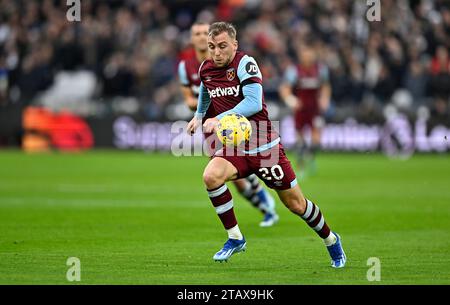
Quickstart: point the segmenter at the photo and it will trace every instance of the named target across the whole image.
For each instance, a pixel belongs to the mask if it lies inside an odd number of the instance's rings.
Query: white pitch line
[[[25,184],[21,182],[19,183],[0,183],[0,190],[43,190],[56,191],[62,193],[138,193],[154,195],[159,194],[174,194],[174,186],[150,185],[131,185],[105,184],[62,184],[40,183],[31,183]],[[176,186],[176,193],[183,194],[192,194],[192,187],[182,186]],[[201,185],[199,185],[199,190],[201,189]]]
[[[206,197],[204,200],[200,199],[197,201],[192,200],[188,201],[172,200],[163,199],[158,201],[149,199],[134,199],[126,200],[109,198],[103,199],[82,199],[60,198],[36,197],[31,198],[15,197],[8,197],[4,198],[0,198],[0,207],[6,205],[23,205],[36,204],[36,206],[84,206],[97,207],[101,206],[110,207],[147,207],[182,206],[191,208],[192,207],[209,207]]]

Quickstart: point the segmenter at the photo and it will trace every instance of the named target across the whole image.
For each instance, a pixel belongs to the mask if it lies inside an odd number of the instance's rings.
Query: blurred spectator
[[[424,103],[424,100],[426,95],[429,78],[429,76],[426,72],[425,68],[421,62],[417,60],[414,60],[409,63],[409,66],[406,72],[404,84],[404,88],[407,89],[416,100],[417,106]]]
[[[448,51],[445,47],[439,46],[436,50],[436,56],[433,58],[431,68],[430,91],[433,98],[433,102],[432,109],[431,113],[434,118],[442,123],[448,123],[450,120],[449,101],[450,99],[450,62],[449,58]]]
[[[25,104],[29,104],[37,93],[46,89],[52,84],[53,79],[51,63],[53,55],[53,46],[44,42],[42,45],[34,45],[28,54],[23,59],[21,67],[21,73],[18,78],[18,85],[21,91],[21,99]]]
[[[73,27],[68,27],[61,33],[62,37],[55,42],[55,54],[54,58],[55,64],[57,69],[62,70],[74,70],[78,68],[83,65],[85,60],[83,52],[83,47],[80,43],[76,37],[75,28]]]
[[[383,64],[381,68],[380,72],[378,76],[378,80],[374,88],[373,87],[373,92],[376,97],[380,103],[384,103],[389,101],[396,88],[396,84],[395,79],[392,74],[392,72],[386,64]]]
[[[450,71],[450,60],[447,48],[441,45],[436,49],[436,53],[431,62],[431,67],[430,71],[431,75],[436,75],[441,73],[442,72]]]
[[[82,0],[81,22],[69,22],[66,18],[67,5],[65,0],[0,0],[0,104],[20,102],[26,104],[32,103],[45,90],[51,86],[59,72],[75,73],[80,70],[88,70],[95,74],[100,85],[92,101],[98,103],[121,97],[136,99],[140,106],[136,109],[151,119],[165,119],[170,104],[182,103],[176,84],[176,65],[188,48],[189,27],[198,18],[210,23],[222,19],[235,23],[238,28],[240,48],[257,58],[263,73],[267,100],[283,107],[276,90],[287,66],[294,60],[298,49],[312,34],[316,40],[316,51],[321,61],[328,65],[333,95],[331,100],[336,109],[347,109],[346,115],[373,117],[373,111],[380,112],[399,89],[406,89],[414,100],[410,107],[430,106],[432,115],[439,116],[449,112],[450,30],[450,3],[446,0],[381,0],[381,22],[367,22],[366,17],[367,6],[365,1],[342,0],[330,1],[300,0],[205,0],[201,1],[121,0],[102,1]],[[338,111],[328,119],[342,120]]]
[[[106,61],[102,71],[103,83],[104,81],[103,93],[105,97],[124,96],[129,96],[133,82],[133,76],[129,68],[126,57],[125,53],[118,51],[110,56]]]
[[[5,56],[2,54],[0,54],[0,106],[5,105],[6,105],[8,92],[8,71],[5,62]]]

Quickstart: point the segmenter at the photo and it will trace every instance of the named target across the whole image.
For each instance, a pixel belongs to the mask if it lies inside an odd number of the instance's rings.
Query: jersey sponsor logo
[[[231,68],[227,70],[226,73],[226,74],[228,81],[230,81],[234,80],[235,76],[235,69],[233,68]]]
[[[240,85],[236,85],[238,86],[228,87],[224,88],[218,87],[212,90],[207,89],[209,90],[208,91],[210,98],[213,98],[225,96],[232,96],[237,97],[239,94]]]
[[[277,186],[282,186],[283,182],[281,181],[276,181],[273,183]]]
[[[251,75],[255,75],[258,74],[258,68],[255,63],[251,62],[248,62],[246,65],[246,72]]]
[[[317,77],[303,77],[299,79],[300,87],[303,89],[317,89],[321,86],[320,81]]]

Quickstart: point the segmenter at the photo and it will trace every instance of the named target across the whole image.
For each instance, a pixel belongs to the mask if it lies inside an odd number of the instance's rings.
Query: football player
[[[316,56],[316,51],[311,43],[306,43],[297,48],[298,52],[299,63],[286,69],[283,82],[279,89],[279,93],[282,99],[286,104],[294,112],[295,126],[297,133],[297,148],[298,164],[300,172],[303,176],[307,173],[314,174],[316,169],[315,155],[320,146],[321,132],[324,122],[322,114],[328,108],[331,95],[331,87],[329,83],[328,68],[324,65],[319,63]],[[304,138],[305,128],[309,128],[312,137],[311,145],[307,144]]]
[[[195,111],[197,107],[197,101],[200,82],[198,74],[199,68],[202,62],[209,58],[209,55],[207,43],[209,24],[200,22],[196,22],[191,27],[191,42],[195,52],[193,57],[180,61],[178,68],[179,79],[181,84],[181,89],[186,104],[191,110]],[[262,227],[269,227],[278,222],[279,217],[275,210],[275,203],[273,198],[269,192],[263,188],[256,175],[251,175],[243,179],[239,179],[232,181],[241,195],[249,201],[252,205],[263,213],[264,217],[259,225]],[[207,110],[203,119],[204,121],[208,118],[217,116],[212,105]],[[205,138],[215,137],[214,133],[205,133]],[[215,151],[210,151],[211,156]]]
[[[272,129],[263,95],[262,76],[255,59],[238,50],[235,26],[226,22],[216,22],[210,26],[208,34],[208,48],[211,58],[204,61],[201,65],[199,75],[201,81],[197,109],[193,118],[187,126],[187,132],[193,134],[198,127],[202,126],[206,132],[216,132],[220,118],[231,112],[245,116],[256,126],[248,144],[243,151],[231,150],[224,148],[216,152],[204,170],[203,179],[210,199],[228,235],[228,239],[220,250],[212,258],[217,261],[226,261],[235,253],[245,250],[246,240],[240,229],[234,212],[232,196],[225,183],[255,174],[264,181],[266,185],[276,191],[280,199],[289,210],[307,223],[323,240],[331,258],[331,266],[337,268],[345,267],[346,259],[339,235],[331,231],[319,207],[310,200],[305,198],[297,182],[296,176],[286,155],[277,132]],[[212,105],[217,115],[202,122],[208,109]],[[231,77],[233,70],[235,77]]]

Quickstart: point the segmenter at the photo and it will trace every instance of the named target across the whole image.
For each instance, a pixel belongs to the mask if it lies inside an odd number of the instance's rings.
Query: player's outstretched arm
[[[290,109],[295,110],[299,107],[299,103],[297,98],[293,95],[291,86],[286,83],[284,83],[280,85],[279,90],[279,94],[281,98],[284,102]]]
[[[320,65],[320,73],[321,85],[319,93],[319,106],[321,111],[323,112],[327,111],[328,108],[330,104],[331,97],[332,91],[330,82],[329,77],[329,72],[328,68],[324,65]]]
[[[257,113],[262,110],[263,106],[262,105],[262,88],[261,84],[257,83],[252,83],[245,85],[242,89],[244,99],[240,102],[232,109],[224,112],[213,118],[206,120],[203,126],[205,132],[216,132],[219,124],[219,120],[226,115],[231,113],[235,113],[240,114],[246,117],[249,117]]]
[[[209,107],[211,102],[208,91],[207,91],[204,86],[202,81],[200,84],[199,91],[199,95],[198,97],[195,116],[203,118],[205,115]]]
[[[202,120],[206,113],[207,109],[208,109],[211,102],[209,95],[206,89],[204,87],[202,82],[199,89],[199,94],[196,109],[197,107],[194,117],[188,124],[187,129],[187,133],[191,135],[195,133],[196,129],[200,126],[201,126]]]
[[[328,82],[326,83],[325,83],[321,86],[319,96],[319,106],[321,110],[322,111],[326,111],[328,108],[330,104],[331,94],[331,86]]]
[[[295,67],[289,66],[284,73],[282,82],[279,88],[278,92],[280,97],[287,106],[294,111],[299,109],[301,107],[301,103],[297,97],[293,93],[292,89],[294,85],[298,79],[298,73]]]
[[[224,116],[230,113],[235,113],[240,114],[246,117],[249,117],[257,113],[262,110],[263,106],[262,105],[262,96],[263,92],[262,85],[258,83],[251,83],[246,85],[242,88],[242,92],[244,97],[244,99],[240,102],[232,109],[222,113],[216,117],[220,120]]]

